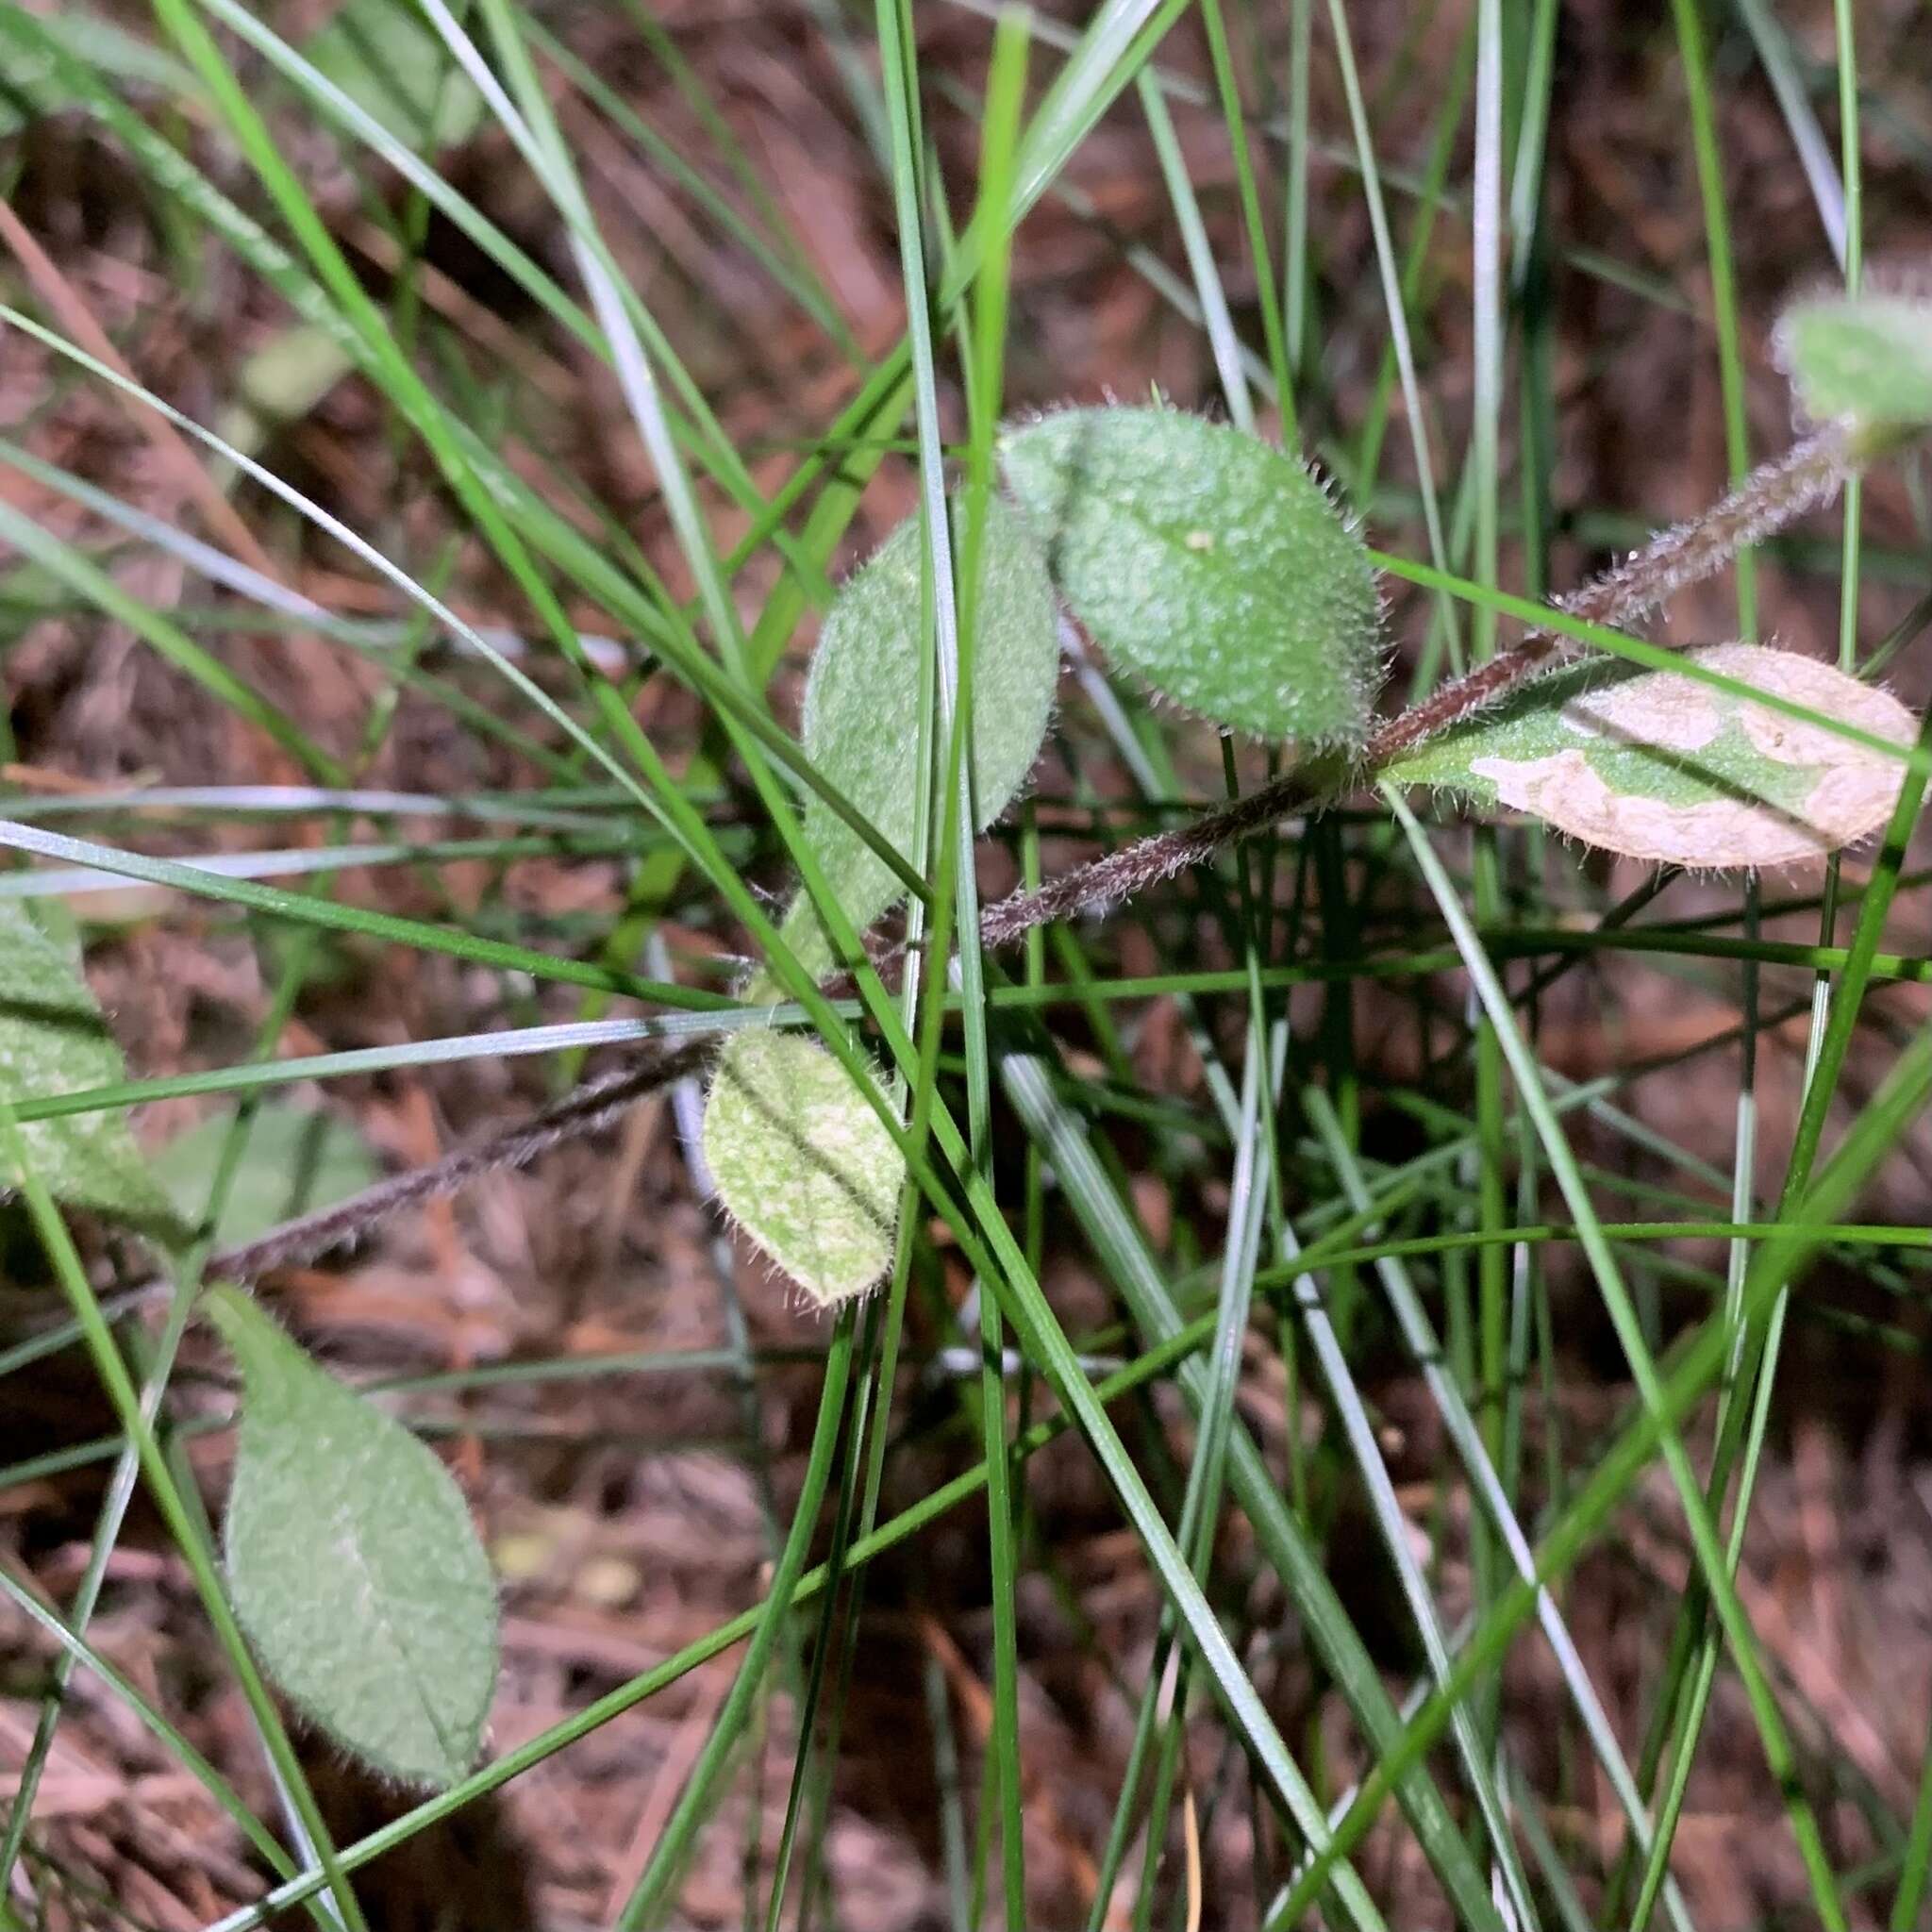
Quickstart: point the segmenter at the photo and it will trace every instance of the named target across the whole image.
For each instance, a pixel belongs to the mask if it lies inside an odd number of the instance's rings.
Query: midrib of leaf
[[[356,1576],[366,1620],[386,1639],[392,1653],[410,1661],[409,1682],[415,1704],[450,1761],[458,1763],[475,1755],[468,1740],[447,1731],[434,1704],[424,1691],[424,1662],[426,1655],[409,1620],[397,1614],[369,1563],[365,1538],[360,1534],[354,1507],[356,1483],[350,1479],[336,1492],[336,1532],[331,1540],[336,1558]]]

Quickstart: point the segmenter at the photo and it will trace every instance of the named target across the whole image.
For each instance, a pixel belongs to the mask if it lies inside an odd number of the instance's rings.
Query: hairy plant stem
[[[1046,923],[1108,908],[1214,856],[1223,847],[1266,828],[1293,811],[1323,807],[1420,742],[1495,704],[1522,685],[1576,659],[1588,648],[1564,633],[1533,628],[1516,642],[1380,726],[1339,786],[1331,772],[1296,771],[1174,830],[1156,834],[983,908],[980,944],[1001,949]],[[702,1041],[627,1061],[508,1130],[282,1225],[248,1243],[210,1257],[208,1277],[247,1281],[358,1241],[400,1210],[452,1192],[485,1173],[523,1167],[558,1144],[599,1131],[646,1095],[704,1067],[711,1048]],[[1701,516],[1659,534],[1630,558],[1555,603],[1558,611],[1594,625],[1623,623],[1655,609],[1674,592],[1722,570],[1737,553],[1828,501],[1874,451],[1852,427],[1828,425],[1753,474]],[[907,948],[889,950],[874,962],[883,974],[903,968]],[[848,976],[831,983],[833,991],[851,990]]]
[[[1742,548],[1759,541],[1807,511],[1828,503],[1870,453],[1850,425],[1833,423],[1758,469],[1700,517],[1658,534],[1643,549],[1555,603],[1565,615],[1601,625],[1625,622],[1656,609],[1676,591],[1718,573]],[[1185,826],[1148,838],[984,908],[981,943],[991,949],[1008,944],[1032,927],[1085,910],[1102,909],[1211,857],[1221,847],[1262,829],[1292,810],[1330,803],[1338,789],[1298,770]],[[1588,647],[1563,633],[1533,628],[1517,641],[1377,728],[1344,782],[1348,788],[1366,782],[1393,758],[1583,654]]]

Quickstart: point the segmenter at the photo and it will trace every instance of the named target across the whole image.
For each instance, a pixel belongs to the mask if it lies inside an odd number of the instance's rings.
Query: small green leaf
[[[1818,422],[1843,418],[1881,431],[1932,428],[1932,290],[1873,288],[1858,295],[1827,294],[1800,301],[1786,309],[1777,326],[1774,348],[1807,414]]]
[[[823,627],[808,677],[801,724],[801,741],[817,767],[901,854],[913,858],[924,619],[922,527],[916,517],[902,524],[869,562],[843,584]],[[1036,762],[1051,712],[1059,658],[1055,599],[1042,559],[1010,508],[995,497],[989,501],[983,538],[973,671],[973,768],[975,831],[991,825],[1019,791]],[[804,831],[850,921],[862,931],[900,898],[897,877],[815,793],[805,804]],[[833,963],[809,904],[801,894],[784,921],[784,937],[817,977]]]
[[[1813,861],[1882,827],[1898,794],[1904,766],[1873,749],[1673,672],[1645,671],[1613,660],[1594,659],[1528,686],[1506,704],[1421,744],[1388,765],[1385,775],[1398,783],[1451,790],[1482,805],[1522,810],[1585,842],[1624,856],[1701,869],[1756,869]],[[1685,652],[1687,659],[1903,745],[1913,741],[1916,721],[1893,697],[1818,660],[1758,645],[1727,642]]]
[[[355,1127],[332,1115],[270,1100],[258,1108],[213,1240],[220,1248],[248,1243],[281,1223],[348,1197],[373,1183],[378,1172],[374,1155]],[[195,1124],[158,1150],[153,1168],[188,1224],[197,1223],[207,1205],[210,1185],[233,1116],[225,1110]]]
[[[1112,658],[1166,698],[1229,729],[1317,748],[1355,749],[1362,741],[1380,672],[1378,591],[1366,551],[1356,527],[1302,463],[1248,435],[1166,408],[1070,409],[1008,431],[1001,443],[1006,478],[1046,552],[1049,574],[1077,618]]]
[[[206,1305],[238,1360],[245,1387],[224,1542],[235,1608],[270,1674],[291,1698],[346,1748],[391,1777],[443,1788],[466,1774],[476,1755],[497,1673],[496,1610],[491,1570],[460,1491],[438,1458],[408,1430],[322,1370],[246,1294],[226,1288],[212,1291]]]
[[[0,1094],[10,1101],[71,1092],[117,1082],[125,1075],[124,1059],[70,948],[46,934],[16,901],[0,901]],[[131,1227],[166,1246],[177,1245],[187,1232],[132,1136],[124,1112],[102,1110],[23,1124],[22,1132],[36,1171],[57,1200]],[[0,1158],[0,1185],[17,1186],[21,1177]]]
[[[837,1060],[814,1041],[773,1031],[738,1034],[723,1053],[707,1104],[702,1139],[721,1201],[758,1246],[824,1307],[870,1289],[890,1267],[904,1163],[890,1135]],[[806,687],[800,738],[818,769],[903,856],[912,854],[919,772],[921,662],[929,646],[924,620],[924,533],[917,518],[902,523],[873,558],[842,586],[822,631]],[[1038,756],[1051,712],[1059,659],[1055,597],[1039,552],[1010,508],[995,497],[987,503],[974,636],[972,764],[974,830],[990,826],[1023,785]],[[815,794],[807,801],[803,829],[845,915],[861,930],[886,911],[903,891],[895,874]],[[812,903],[801,892],[781,924],[781,936],[808,973],[822,978],[835,959]],[[763,974],[751,982],[753,998],[778,997],[775,982]]]
[[[762,1028],[735,1034],[721,1058],[706,1108],[703,1149],[721,1200],[759,1247],[825,1308],[874,1287],[891,1265],[899,1193],[905,1174],[903,1157],[874,1109],[838,1060],[813,1039]]]
[[[409,0],[347,0],[304,48],[308,61],[394,136],[421,155],[466,141],[479,126],[486,106],[473,83],[457,66],[441,38]]]

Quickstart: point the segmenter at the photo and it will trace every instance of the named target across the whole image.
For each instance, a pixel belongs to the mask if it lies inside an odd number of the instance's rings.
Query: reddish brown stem
[[[275,1227],[256,1241],[213,1254],[203,1271],[208,1278],[246,1281],[359,1241],[400,1210],[451,1193],[486,1173],[524,1167],[556,1145],[589,1135],[619,1120],[638,1100],[703,1068],[710,1050],[709,1041],[660,1050],[585,1082],[561,1100],[508,1130],[456,1151],[441,1160],[388,1178],[345,1199]]]
[[[641,1098],[704,1067],[709,1043],[661,1049],[596,1078],[517,1126],[210,1257],[208,1275],[244,1281],[359,1241],[399,1210],[454,1191],[484,1173],[524,1166],[555,1146],[609,1125]],[[1760,469],[1698,520],[1661,533],[1641,551],[1556,604],[1567,615],[1602,625],[1624,622],[1654,609],[1677,590],[1716,573],[1739,552],[1833,497],[1865,456],[1847,428],[1831,425]],[[1001,949],[1039,924],[1118,904],[1295,811],[1324,804],[1327,796],[1309,775],[1291,772],[1251,794],[983,909],[981,944]],[[1512,690],[1570,659],[1585,648],[1565,634],[1532,629],[1515,644],[1383,724],[1372,735],[1356,774],[1366,775],[1429,737],[1490,707]],[[901,947],[875,962],[889,975],[905,956]],[[827,990],[850,991],[848,980]]]

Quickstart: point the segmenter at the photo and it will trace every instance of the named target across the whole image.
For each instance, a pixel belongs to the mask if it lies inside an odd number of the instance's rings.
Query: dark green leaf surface
[[[1075,614],[1111,658],[1167,699],[1221,725],[1268,740],[1349,749],[1361,741],[1381,667],[1375,577],[1356,527],[1302,463],[1253,437],[1172,409],[1151,407],[1072,409],[1008,431],[1001,447],[1006,477],[1045,552],[1053,580]]]

